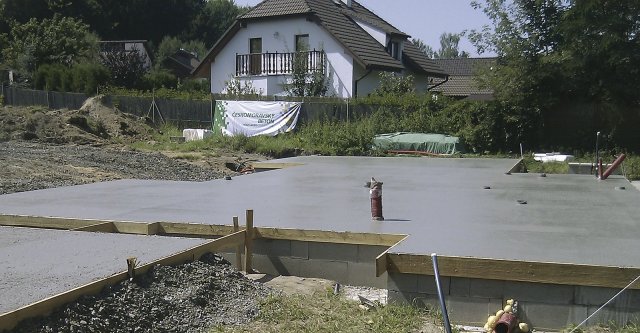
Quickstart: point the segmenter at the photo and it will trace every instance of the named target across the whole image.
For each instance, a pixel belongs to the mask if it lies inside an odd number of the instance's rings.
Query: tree
[[[529,140],[551,148],[561,146],[579,148],[590,148],[592,142],[584,137],[592,137],[596,130],[610,134],[616,144],[632,149],[640,149],[640,134],[630,125],[640,121],[640,96],[636,93],[640,88],[640,29],[640,4],[636,1],[579,0],[515,0],[508,2],[500,0],[487,0],[484,4],[474,3],[476,7],[483,10],[493,22],[493,26],[479,31],[472,31],[469,36],[479,52],[492,51],[499,55],[500,61],[494,70],[485,72],[480,81],[494,90],[497,98],[523,111],[516,116],[527,120],[538,116],[538,123],[530,130]]]
[[[437,54],[430,46],[425,44],[422,40],[415,38],[417,39],[412,39],[412,41],[420,51],[427,55],[427,57],[431,58],[431,59],[435,58]]]
[[[3,56],[9,66],[26,75],[31,75],[38,66],[45,64],[60,64],[68,67],[84,59],[96,56],[98,47],[96,38],[88,32],[88,26],[81,21],[71,18],[55,15],[50,19],[44,19],[40,21],[34,18],[23,24],[13,22],[10,39],[6,46],[2,51]]]
[[[198,12],[190,23],[188,29],[180,36],[184,40],[199,40],[203,41],[205,45],[211,47],[231,25],[238,16],[247,11],[250,7],[238,7],[233,0],[208,0],[203,9]]]
[[[110,71],[112,80],[115,85],[129,88],[133,88],[138,86],[148,69],[146,65],[145,59],[138,50],[134,49],[135,50],[128,50],[105,52],[101,54],[101,63]]]
[[[465,51],[459,51],[459,43],[461,36],[460,34],[446,33],[446,32],[441,34],[440,39],[440,48],[438,51],[434,51],[431,47],[425,44],[422,40],[418,39],[412,39],[412,41],[418,48],[421,51],[425,54],[430,58],[434,59],[443,58],[465,58],[469,56],[469,53]]]
[[[448,33],[444,32],[440,37],[440,48],[435,57],[438,58],[467,58],[469,55],[466,51],[459,51],[460,34]]]

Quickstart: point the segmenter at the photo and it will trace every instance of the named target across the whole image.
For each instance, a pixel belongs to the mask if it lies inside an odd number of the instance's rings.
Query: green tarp
[[[463,152],[463,148],[459,138],[441,134],[415,133],[399,132],[393,133],[382,134],[375,136],[373,142],[375,148],[386,151],[395,151],[422,152],[436,154],[453,154]]]

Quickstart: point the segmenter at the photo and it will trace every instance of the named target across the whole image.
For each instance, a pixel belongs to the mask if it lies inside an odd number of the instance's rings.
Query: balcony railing
[[[317,71],[324,73],[326,57],[325,52],[313,50],[313,51],[282,53],[263,53],[241,54],[236,54],[236,76],[261,75],[278,75],[291,74],[297,69],[307,73]]]

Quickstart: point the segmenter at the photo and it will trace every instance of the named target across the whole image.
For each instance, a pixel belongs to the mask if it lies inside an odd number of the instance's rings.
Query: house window
[[[396,41],[390,41],[387,47],[387,52],[395,59],[400,60],[400,43]]]
[[[310,49],[309,36],[308,34],[305,34],[301,35],[296,35],[295,38],[295,48],[296,52],[302,52],[309,51]]]
[[[258,75],[262,73],[262,38],[251,38],[249,41],[249,47],[250,53],[249,66],[250,70],[249,71],[251,75]]]

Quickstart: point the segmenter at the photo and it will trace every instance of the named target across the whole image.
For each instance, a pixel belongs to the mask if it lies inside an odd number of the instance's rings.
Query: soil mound
[[[139,117],[123,113],[116,109],[105,106],[101,101],[103,96],[96,96],[86,100],[80,110],[49,110],[44,107],[5,107],[0,110],[0,141],[15,140],[37,140],[42,142],[62,144],[66,143],[85,144],[103,144],[109,141],[120,141],[124,143],[150,139],[155,130]]]

